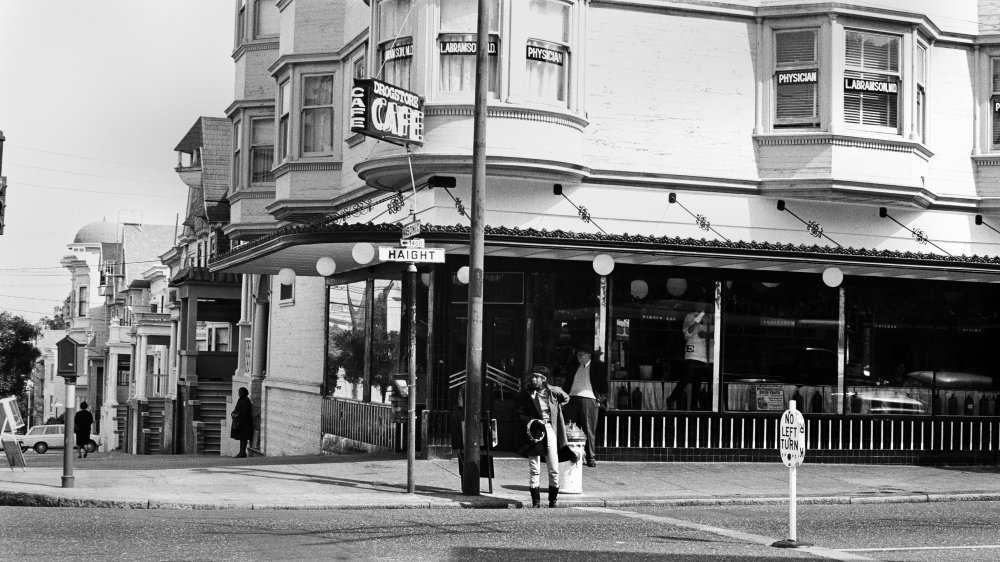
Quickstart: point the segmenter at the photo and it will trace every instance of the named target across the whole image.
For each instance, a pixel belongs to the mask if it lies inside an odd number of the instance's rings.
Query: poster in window
[[[758,385],[755,392],[756,398],[756,407],[757,411],[782,411],[784,408],[784,395],[782,385]]]

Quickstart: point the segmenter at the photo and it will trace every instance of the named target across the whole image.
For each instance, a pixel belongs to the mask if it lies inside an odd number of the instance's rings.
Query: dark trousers
[[[567,421],[571,421],[575,423],[583,430],[586,437],[585,454],[588,461],[596,458],[595,446],[596,442],[596,430],[598,419],[599,409],[597,401],[591,398],[586,398],[571,396],[566,411],[566,415]]]
[[[701,382],[711,382],[709,365],[700,361],[688,359],[686,360],[678,381],[674,389],[666,399],[668,403],[677,403],[674,409],[687,409],[688,404],[677,404],[685,390],[691,384],[691,388],[689,397],[692,405],[697,409],[709,409],[711,405],[699,404],[697,393]]]

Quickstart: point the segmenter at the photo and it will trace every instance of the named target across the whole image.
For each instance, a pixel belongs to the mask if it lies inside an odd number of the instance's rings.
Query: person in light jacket
[[[517,404],[517,416],[525,430],[525,443],[518,449],[517,453],[529,460],[529,490],[532,501],[532,507],[540,507],[540,493],[541,459],[545,459],[548,475],[548,493],[549,507],[556,507],[559,489],[559,461],[576,460],[576,454],[569,448],[564,419],[561,407],[569,401],[569,397],[561,388],[547,384],[550,374],[549,368],[542,366],[534,366],[529,373],[525,387],[518,395]]]
[[[249,397],[249,392],[245,387],[241,387],[238,391],[239,397],[231,414],[231,438],[239,441],[240,445],[240,452],[233,458],[243,458],[247,457],[246,449],[249,441],[252,439],[254,431],[252,408],[252,403]]]

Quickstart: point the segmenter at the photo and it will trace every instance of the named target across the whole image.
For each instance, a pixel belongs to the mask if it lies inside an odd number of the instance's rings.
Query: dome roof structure
[[[76,234],[74,240],[74,244],[84,244],[113,243],[118,241],[117,228],[116,224],[106,221],[99,221],[86,224]]]

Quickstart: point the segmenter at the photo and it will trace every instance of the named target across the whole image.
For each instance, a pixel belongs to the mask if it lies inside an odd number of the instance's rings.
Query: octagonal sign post
[[[789,468],[789,538],[773,543],[772,547],[785,548],[793,548],[811,546],[811,543],[797,541],[796,524],[796,487],[797,467],[802,464],[805,455],[806,445],[805,424],[803,416],[796,408],[796,400],[789,400],[789,409],[782,414],[779,431],[779,449],[782,462]]]

